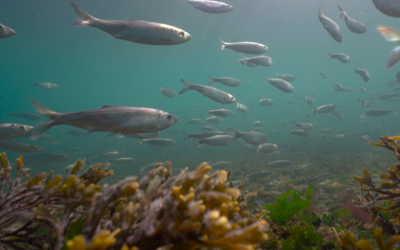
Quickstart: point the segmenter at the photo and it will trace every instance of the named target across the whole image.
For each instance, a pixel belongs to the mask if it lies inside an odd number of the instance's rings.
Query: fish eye
[[[3,29],[3,27],[4,26],[0,25],[0,29]]]
[[[182,30],[180,33],[179,31],[179,36],[182,37],[184,37],[184,32]]]
[[[169,121],[173,118],[172,117],[169,113],[167,116],[167,120]]]

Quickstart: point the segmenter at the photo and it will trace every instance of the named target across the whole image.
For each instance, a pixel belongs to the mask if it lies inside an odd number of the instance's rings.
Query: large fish
[[[372,0],[372,1],[377,9],[384,14],[388,16],[395,17],[400,17],[400,2],[397,0]]]
[[[164,24],[151,22],[140,20],[133,20],[119,21],[98,19],[92,16],[75,3],[71,3],[77,14],[84,19],[77,19],[73,24],[73,26],[89,26],[97,28],[109,34],[117,39],[119,39],[142,44],[153,45],[173,45],[185,43],[191,39],[191,36],[186,32],[176,27]]]
[[[338,5],[337,5],[339,9],[342,13],[340,14],[339,19],[344,18],[346,24],[350,31],[351,31],[354,33],[361,34],[366,32],[367,30],[366,26],[360,22],[353,19],[349,17],[345,11]]]
[[[2,123],[4,124],[0,124],[0,141],[2,141],[7,140],[19,137],[26,137],[31,135],[33,128],[32,126],[24,125],[20,124]]]
[[[319,11],[319,19],[324,28],[325,28],[334,40],[340,43],[343,41],[343,37],[342,32],[338,24],[329,18],[324,15],[321,11],[320,7],[322,6],[320,4]]]
[[[98,131],[120,133],[146,133],[158,131],[168,128],[175,124],[178,119],[173,115],[161,110],[140,107],[118,106],[112,106],[106,105],[99,109],[93,110],[69,113],[57,113],[47,108],[32,98],[30,99],[36,111],[41,115],[49,117],[49,121],[39,123],[32,132],[31,139],[35,140],[53,126],[64,125],[68,125],[84,129],[89,131],[89,133]]]
[[[38,146],[31,144],[13,141],[3,141],[5,142],[0,142],[0,148],[6,150],[22,153],[34,153],[42,150],[42,148]]]
[[[244,42],[228,43],[224,42],[220,37],[220,41],[222,42],[221,50],[223,50],[225,48],[231,49],[235,51],[240,53],[251,54],[260,54],[265,53],[268,49],[268,47],[264,45],[259,43],[249,42]]]
[[[5,116],[16,116],[14,117],[30,120],[38,120],[42,118],[40,115],[25,113],[14,113],[7,111],[8,114]]]
[[[5,38],[7,38],[12,36],[16,34],[16,32],[12,29],[0,23],[0,39]]]
[[[216,14],[226,13],[229,12],[233,10],[233,8],[231,5],[221,2],[217,1],[205,0],[183,0],[186,1],[193,5],[195,8],[207,13]]]
[[[200,85],[192,84],[189,83],[182,79],[181,78],[181,82],[187,87],[184,87],[178,94],[182,94],[190,90],[195,90],[213,100],[220,103],[228,104],[236,102],[236,99],[232,95],[220,90],[213,87]]]
[[[400,31],[397,30],[386,26],[379,25],[378,27],[377,25],[377,29],[386,40],[390,42],[394,42],[398,44],[400,44]],[[387,60],[386,67],[386,69],[389,69],[395,65],[400,59],[400,46],[395,46],[391,51]]]

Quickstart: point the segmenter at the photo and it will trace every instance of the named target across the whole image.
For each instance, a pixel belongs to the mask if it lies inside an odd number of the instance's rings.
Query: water
[[[391,91],[383,85],[394,78],[399,66],[385,71],[386,57],[394,45],[385,41],[375,29],[376,25],[398,26],[396,19],[381,14],[370,1],[323,1],[321,9],[324,14],[337,22],[342,29],[344,40],[341,44],[334,41],[324,29],[318,19],[318,1],[228,0],[235,9],[230,13],[214,15],[201,12],[188,3],[171,0],[121,1],[77,1],[79,5],[96,18],[116,20],[133,19],[164,23],[179,27],[191,34],[192,40],[184,44],[172,46],[151,46],[118,40],[95,28],[70,26],[77,17],[68,1],[16,1],[6,2],[0,10],[1,22],[15,30],[18,35],[2,40],[0,73],[1,93],[0,112],[6,115],[5,111],[35,113],[29,101],[31,96],[54,111],[69,112],[95,109],[105,105],[140,106],[161,109],[177,116],[179,120],[172,128],[191,133],[201,132],[201,125],[184,125],[184,121],[196,118],[205,118],[207,110],[225,108],[233,110],[235,114],[216,126],[223,131],[229,126],[241,131],[251,130],[253,121],[265,121],[265,126],[259,131],[269,136],[268,142],[290,144],[291,148],[281,151],[280,159],[291,159],[297,167],[319,155],[350,157],[356,153],[365,156],[373,149],[358,137],[352,136],[342,141],[321,140],[317,131],[328,127],[336,129],[329,137],[342,130],[342,134],[354,134],[372,130],[371,140],[376,141],[377,135],[398,134],[398,117],[391,115],[365,118],[371,125],[367,126],[358,118],[370,109],[394,109],[400,102],[381,101],[371,94]],[[263,166],[274,158],[243,149],[244,141],[239,139],[227,146],[215,147],[206,145],[195,149],[193,139],[183,143],[184,133],[169,133],[162,131],[160,137],[173,139],[178,143],[168,148],[155,148],[145,144],[139,146],[135,139],[121,139],[106,137],[107,133],[96,133],[82,137],[62,135],[62,131],[72,127],[58,126],[46,133],[63,142],[59,145],[46,144],[43,140],[31,141],[25,137],[14,140],[32,143],[43,147],[42,152],[61,152],[64,147],[80,147],[81,152],[69,155],[71,159],[67,162],[32,167],[32,174],[53,169],[57,171],[88,153],[94,157],[109,149],[124,150],[123,157],[133,157],[137,161],[132,165],[112,165],[115,175],[114,180],[132,174],[138,174],[141,167],[152,162],[172,161],[175,171],[187,167],[194,167],[203,162],[231,161],[239,179],[252,172],[263,170]],[[212,86],[232,94],[241,103],[249,106],[250,112],[243,114],[238,111],[235,104],[224,105],[213,101],[193,90],[171,99],[159,94],[159,84],[176,92],[183,88],[180,78],[192,83],[206,85],[209,81],[208,75],[215,77],[233,77],[242,81],[242,86],[231,88],[215,82]],[[227,42],[251,41],[266,44],[270,48],[265,54],[273,59],[272,67],[246,68],[237,62],[241,55],[228,49],[222,50],[218,36]],[[307,113],[312,114],[311,108],[303,102],[304,92],[307,97],[315,92],[315,108],[322,104],[335,104],[344,117],[341,121],[324,113],[305,119]],[[296,76],[293,93],[284,93],[265,82],[265,77],[276,78],[277,72]],[[369,30],[364,34],[354,34],[349,31],[343,20],[338,20],[338,3],[351,17],[365,24]],[[299,122],[306,121],[317,125],[308,137],[288,136],[293,121]],[[31,86],[30,80],[41,82],[47,81],[61,85],[60,89],[51,91]],[[345,53],[351,56],[351,62],[347,64],[334,60],[327,62],[328,54]],[[2,116],[0,122],[35,125],[36,121]],[[354,74],[354,67],[368,69],[371,79],[367,84],[359,76]],[[354,87],[352,92],[334,93],[331,83],[340,83],[347,87]],[[267,109],[258,104],[258,97],[272,99],[276,104]],[[335,166],[320,165],[313,176],[325,171],[334,172]],[[373,107],[364,108],[357,98],[376,100]],[[368,87],[366,93],[356,92],[358,87]],[[304,152],[306,157],[293,156],[294,152]],[[20,154],[8,152],[12,160]],[[325,80],[319,75],[320,71],[329,77]],[[284,126],[278,123],[283,120],[288,121]],[[362,128],[354,128],[355,124],[362,124]],[[200,109],[193,104],[202,104]]]

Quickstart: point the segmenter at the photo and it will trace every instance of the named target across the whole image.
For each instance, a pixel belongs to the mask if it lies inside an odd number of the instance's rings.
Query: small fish
[[[365,81],[363,82],[368,82],[370,78],[368,71],[364,69],[356,69],[355,67],[355,73],[359,74],[362,78]]]
[[[254,123],[253,121],[253,126],[256,127],[263,127],[265,124],[265,122],[261,121],[255,121]]]
[[[221,117],[228,117],[232,116],[234,112],[230,110],[226,109],[211,110],[207,109],[208,113],[207,116],[211,114],[212,115],[218,116]]]
[[[139,144],[140,146],[143,143],[150,144],[148,145],[154,146],[158,146],[163,147],[170,146],[176,143],[176,141],[170,139],[160,138],[153,138],[151,139],[142,139]]]
[[[351,135],[345,134],[338,134],[334,136],[331,138],[338,141],[340,141],[349,137]]]
[[[199,118],[194,118],[196,119],[192,119],[184,122],[186,124],[193,125],[201,123],[203,121]]]
[[[217,1],[205,0],[183,0],[186,1],[193,5],[195,8],[207,13],[216,14],[226,13],[229,12],[233,10],[233,8],[231,5],[221,2]]]
[[[277,158],[281,157],[280,156],[280,151],[273,151],[275,152],[267,153],[267,155],[268,157]]]
[[[350,56],[347,55],[342,53],[337,54],[333,54],[327,53],[329,56],[328,62],[332,59],[336,59],[342,62],[343,63],[348,63],[350,60]]]
[[[321,106],[316,109],[312,107],[311,107],[314,112],[313,115],[315,116],[316,113],[329,113],[333,111],[336,107],[335,105],[323,105]]]
[[[140,168],[140,173],[143,173],[141,172],[146,171],[150,168],[154,168],[158,163],[158,162],[154,163],[151,163]]]
[[[305,103],[310,105],[314,103],[315,101],[315,99],[311,97],[304,97],[304,99],[303,99]]]
[[[246,142],[254,145],[258,145],[264,143],[268,140],[268,136],[262,133],[254,131],[242,132],[237,131],[231,128],[228,129],[233,133],[236,138],[241,138],[245,140]]]
[[[395,108],[391,109],[393,110],[385,110],[381,109],[377,110],[372,110],[368,111],[363,115],[370,116],[382,116],[393,113],[393,114],[397,115],[396,111],[395,113]]]
[[[335,130],[332,128],[325,128],[327,129],[319,130],[319,132],[320,134],[325,133],[325,134],[329,134],[333,132]]]
[[[365,141],[369,141],[370,139],[371,138],[367,135],[362,135],[360,138],[360,140]]]
[[[286,160],[276,160],[278,161],[271,162],[265,165],[265,167],[271,167],[273,168],[280,167],[278,168],[283,167],[287,167],[291,165],[292,163],[292,161]]]
[[[86,130],[72,129],[74,130],[62,130],[62,134],[66,134],[74,136],[85,136],[89,135],[89,132]]]
[[[194,146],[197,147],[201,144],[206,144],[216,146],[224,146],[234,142],[236,138],[235,136],[227,135],[218,135],[210,137],[204,139],[200,139],[192,138],[198,143]]]
[[[208,164],[213,168],[230,168],[232,166],[232,162],[224,161],[219,161],[221,162],[215,162],[217,163]]]
[[[12,29],[0,23],[0,39],[7,38],[12,36],[16,34],[16,32]]]
[[[321,76],[325,79],[327,79],[327,77],[325,73],[319,73],[319,76]]]
[[[245,105],[238,102],[237,103],[237,107],[238,111],[243,112],[241,113],[245,113],[249,111],[249,109]]]
[[[267,67],[271,66],[273,62],[271,58],[263,55],[249,58],[247,58],[242,55],[245,61],[245,66],[246,68],[248,64],[253,64],[257,66],[262,66]]]
[[[308,172],[314,167],[314,163],[307,163],[303,165],[299,168],[294,170],[293,175],[295,176],[299,176],[304,174]]]
[[[358,91],[360,91],[364,93],[366,92],[366,87],[360,87],[359,86]]]
[[[257,67],[258,65],[248,62],[247,63],[245,59],[240,59],[238,56],[238,62],[243,65],[247,68],[248,67]]]
[[[115,151],[110,151],[102,154],[97,157],[104,158],[110,158],[115,157],[119,155],[121,155],[125,153],[123,150],[113,150]]]
[[[229,104],[237,101],[236,100],[232,95],[218,89],[209,86],[205,86],[201,85],[191,84],[181,79],[181,82],[187,87],[185,87],[181,90],[179,94],[182,94],[190,90],[194,90],[197,91],[210,99],[220,103]]]
[[[278,150],[279,148],[277,144],[269,143],[262,143],[264,144],[259,144],[256,151],[259,152],[266,153],[270,153]]]
[[[214,117],[205,118],[205,121],[208,122],[212,123],[217,124],[223,121],[223,118],[216,116],[212,116]]]
[[[319,19],[320,21],[323,26],[335,41],[342,43],[343,39],[342,31],[341,30],[339,26],[339,25],[329,18],[324,15],[323,14],[321,11],[321,5],[320,3],[319,10],[319,15],[318,13]]]
[[[259,145],[246,144],[242,147],[244,148],[251,151],[256,152],[258,151],[258,147],[261,145]]]
[[[300,130],[289,130],[290,132],[289,137],[292,134],[302,137],[306,137],[309,136],[311,132],[310,131]]]
[[[300,123],[296,123],[295,121],[291,121],[294,123],[294,128],[293,126],[292,130],[297,128],[301,128],[303,130],[308,131],[313,129],[314,127],[314,125],[310,123],[304,123],[306,122]]]
[[[262,178],[270,175],[271,173],[271,171],[262,171],[260,172],[259,172],[247,175],[245,176],[249,179]]]
[[[124,158],[120,158],[114,159],[107,161],[110,163],[114,163],[123,165],[124,164],[131,164],[135,162],[136,160],[133,158],[128,157]]]
[[[269,83],[270,83],[276,88],[277,88],[283,92],[288,93],[290,93],[294,91],[294,87],[288,82],[282,79],[274,79],[266,78],[266,82]]]
[[[21,153],[35,153],[41,151],[42,149],[41,147],[31,144],[13,141],[2,141],[4,142],[0,142],[0,148],[6,150]]]
[[[338,91],[341,92],[345,90],[345,88],[342,84],[338,84],[332,83],[333,85],[333,89],[334,91]]]
[[[152,45],[173,45],[185,43],[191,40],[191,35],[179,28],[164,24],[138,20],[115,21],[99,19],[92,16],[76,4],[72,2],[71,4],[78,15],[84,19],[77,19],[72,25],[76,27],[85,26],[90,26],[104,31],[117,39],[143,44]]]
[[[392,94],[386,93],[388,94],[383,94],[378,97],[378,99],[383,100],[388,100],[394,98],[392,97],[396,97],[400,95],[400,93]]]
[[[295,76],[287,74],[281,74],[278,72],[277,74],[278,78],[282,79],[288,82],[294,81],[296,78]]]
[[[270,99],[260,99],[260,97],[258,97],[259,103],[260,105],[270,107],[268,106],[272,106],[274,105],[274,101],[273,101]]]
[[[265,53],[268,49],[268,47],[264,45],[259,43],[249,42],[242,42],[230,43],[226,43],[220,38],[221,43],[222,43],[221,49],[222,51],[225,47],[226,48],[230,49],[236,52],[247,54],[260,54]]]
[[[377,9],[384,14],[391,17],[400,17],[400,6],[398,1],[396,0],[372,0],[372,1]]]
[[[342,12],[339,17],[339,19],[344,18],[346,24],[350,31],[354,32],[352,33],[362,34],[366,32],[367,30],[366,26],[360,22],[353,19],[349,17],[345,11],[338,5],[337,4],[338,10]]]
[[[158,137],[161,133],[160,131],[155,131],[157,132],[143,133],[138,133],[122,134],[122,135],[129,138],[144,139],[150,139]],[[111,133],[114,134],[116,133]]]
[[[332,111],[329,115],[333,115],[336,116],[338,120],[341,120],[345,118],[340,114],[340,113],[336,111]]]
[[[11,139],[19,137],[25,137],[30,136],[34,128],[31,126],[19,124],[4,123],[0,123],[0,141],[8,140]]]
[[[207,84],[210,85],[215,82],[217,82],[230,87],[236,87],[241,85],[243,83],[239,80],[234,78],[229,77],[215,78],[214,78],[210,76],[208,77],[212,80]]]
[[[159,90],[161,94],[167,97],[172,98],[176,97],[178,95],[173,91],[171,90],[166,88],[162,88],[160,83],[159,86]]]
[[[39,115],[26,113],[12,113],[8,111],[7,110],[8,115],[7,113],[6,117],[11,116],[16,116],[14,117],[30,120],[38,120],[43,118]]]
[[[206,131],[210,131],[211,132],[215,131],[219,131],[219,129],[212,126],[205,126],[203,125],[202,129]]]
[[[333,174],[329,172],[326,172],[322,173],[311,179],[309,179],[306,181],[310,184],[319,184],[317,183],[323,182],[329,179]]]
[[[45,89],[53,90],[61,88],[60,87],[60,86],[56,84],[47,82],[36,82],[30,81],[33,83],[32,87],[37,86],[41,87]]]

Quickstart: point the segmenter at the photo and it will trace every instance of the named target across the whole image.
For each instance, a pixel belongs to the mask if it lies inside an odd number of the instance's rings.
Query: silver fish
[[[381,25],[377,25],[377,29],[385,39],[386,41],[393,42],[399,44],[400,40],[400,31],[397,30],[386,26]],[[394,66],[400,59],[400,46],[395,46],[391,51],[387,60],[386,69],[388,69]],[[399,74],[396,74],[396,79],[399,80]]]
[[[314,163],[307,163],[303,165],[299,168],[294,170],[293,175],[297,176],[302,175],[308,172],[314,167]]]
[[[236,102],[236,99],[230,94],[218,89],[209,86],[205,86],[201,85],[191,84],[182,79],[181,78],[181,82],[187,87],[184,87],[178,94],[182,94],[190,90],[194,90],[215,101],[221,103],[228,104]]]
[[[129,138],[144,139],[150,139],[158,137],[161,133],[160,131],[155,131],[157,132],[143,133],[135,133],[125,134],[121,134],[124,135],[124,136]],[[115,134],[114,132],[113,134]]]
[[[246,68],[248,64],[253,64],[257,66],[262,66],[267,67],[271,66],[273,62],[271,58],[267,56],[262,55],[260,56],[255,57],[247,58],[242,55],[245,61],[245,66]]]
[[[219,131],[219,129],[212,126],[205,126],[203,125],[202,129],[206,131],[210,131],[211,132],[215,131]]]
[[[377,110],[371,110],[366,112],[365,115],[368,116],[381,116],[386,115],[392,113],[396,115],[398,114],[395,112],[395,108],[391,109],[393,110],[385,110],[381,109]]]
[[[340,141],[349,137],[351,135],[345,134],[338,134],[334,136],[331,138],[338,141]]]
[[[346,24],[350,31],[354,32],[352,33],[362,34],[366,32],[367,30],[366,26],[360,22],[353,19],[349,17],[345,11],[338,5],[337,5],[339,9],[342,13],[340,14],[339,19],[344,18]]]
[[[128,157],[124,158],[119,158],[110,160],[107,162],[111,163],[122,164],[120,165],[125,164],[130,164],[135,162],[136,160],[133,158]]]
[[[196,119],[192,119],[184,122],[186,124],[193,125],[201,123],[203,121],[199,118],[194,118]]]
[[[31,144],[13,141],[3,141],[5,142],[0,142],[0,148],[11,151],[15,152],[24,153],[33,153],[41,151],[42,149],[41,147]]]
[[[260,172],[259,172],[247,175],[246,176],[248,179],[261,178],[268,176],[271,174],[271,171],[262,171]]]
[[[37,86],[41,87],[45,89],[53,90],[61,88],[60,87],[60,86],[56,84],[47,82],[34,82],[32,81],[33,84],[32,87]]]
[[[275,152],[267,153],[267,155],[268,157],[277,158],[281,157],[280,156],[280,151],[273,151]]]
[[[266,142],[268,140],[268,136],[262,133],[254,131],[242,132],[237,131],[231,128],[228,128],[234,135],[236,138],[240,138],[244,139],[247,143],[255,145],[259,145]]]
[[[315,116],[316,113],[329,113],[333,111],[336,107],[335,105],[323,105],[321,106],[316,109],[312,107],[311,107],[314,112],[313,115]]]
[[[243,65],[247,68],[248,67],[257,67],[258,65],[248,62],[246,64],[246,60],[244,59],[242,59],[238,58],[238,62]]]
[[[269,143],[264,143],[257,146],[257,152],[268,153],[270,153],[278,150],[279,148],[277,144]]]
[[[288,82],[294,81],[296,78],[295,76],[287,74],[280,74],[278,71],[277,76],[278,74],[278,78],[282,79]]]
[[[89,132],[87,130],[73,129],[71,130],[62,130],[62,134],[66,134],[74,136],[85,136],[89,135]]]
[[[305,103],[310,105],[314,103],[315,101],[315,99],[311,97],[304,97],[304,99],[303,99]]]
[[[0,39],[7,38],[12,36],[16,34],[16,32],[12,29],[0,23]]]
[[[3,123],[1,124],[0,125],[0,141],[2,141],[11,139],[19,137],[26,137],[31,135],[32,131],[34,128],[31,126],[19,124]]]
[[[400,95],[400,93],[393,94],[389,94],[389,93],[387,94],[383,94],[378,97],[378,99],[383,100],[389,100],[393,98],[394,97],[396,97]]]
[[[342,114],[336,111],[332,111],[329,115],[333,115],[337,117],[338,120],[341,120],[345,118],[341,115]]]
[[[267,167],[287,167],[291,165],[292,163],[292,161],[286,160],[276,160],[278,161],[271,162],[265,165]]]
[[[369,141],[370,137],[368,135],[364,135],[360,137],[360,140],[365,141]]]
[[[306,181],[310,184],[317,184],[321,182],[323,182],[329,179],[333,174],[329,172],[324,172],[326,173],[322,173],[315,177],[311,179],[309,179]]]
[[[104,158],[110,158],[118,156],[123,154],[126,152],[123,150],[113,150],[115,151],[110,151],[102,154],[97,157]]]
[[[359,86],[358,91],[364,92],[362,93],[366,92],[366,87],[360,87]]]
[[[336,91],[340,91],[341,92],[345,90],[345,88],[342,84],[338,84],[332,83],[333,85],[333,90]]]
[[[319,130],[319,132],[320,134],[325,133],[325,134],[329,134],[333,132],[335,130],[332,128],[325,128],[327,129]]]
[[[328,62],[332,59],[336,59],[343,63],[347,63],[350,62],[351,59],[350,56],[347,55],[343,53],[335,54],[326,53],[329,55]]]
[[[214,117],[205,118],[205,121],[208,122],[216,124],[222,122],[223,120],[223,118],[216,116],[212,116]]]
[[[384,14],[391,17],[400,17],[400,3],[396,0],[372,0],[372,1],[377,9]]]
[[[215,136],[210,137],[203,139],[193,139],[198,143],[194,146],[196,147],[200,145],[201,144],[206,144],[216,146],[222,146],[227,145],[234,142],[236,138],[235,136],[227,135],[217,135]]]
[[[31,139],[35,140],[53,126],[64,125],[68,125],[88,130],[90,132],[102,131],[103,132],[126,133],[146,133],[158,131],[168,128],[175,124],[178,119],[174,116],[164,111],[148,108],[121,106],[112,106],[106,105],[99,109],[93,110],[69,113],[57,113],[47,108],[35,100],[31,98],[31,101],[36,111],[43,116],[51,117],[49,121],[39,123],[32,132]]]
[[[275,105],[274,104],[274,100],[273,102],[271,99],[260,99],[260,97],[258,97],[259,103],[259,104],[263,106],[268,106],[266,107],[271,106]]]
[[[138,144],[141,145],[143,143],[150,144],[148,145],[154,146],[158,146],[163,147],[170,146],[176,143],[176,141],[170,139],[160,138],[154,138],[150,139],[142,139],[140,143]]]
[[[232,167],[232,162],[224,161],[219,161],[221,162],[215,162],[217,163],[208,164],[213,168],[228,168]]]
[[[251,151],[256,152],[258,151],[258,147],[261,145],[259,145],[246,144],[242,147],[244,148]]]
[[[292,130],[299,127],[300,128],[303,130],[308,131],[313,129],[314,127],[314,125],[310,123],[304,123],[306,122],[300,123],[296,123],[295,121],[291,121],[294,123],[295,126],[292,129]]]
[[[76,27],[83,26],[89,26],[97,28],[109,34],[117,39],[119,39],[142,44],[153,45],[172,45],[181,44],[189,41],[191,38],[190,34],[176,27],[164,24],[138,20],[134,20],[118,21],[98,19],[89,14],[75,3],[71,3],[74,9],[79,16],[84,19],[77,19],[72,25]]]
[[[365,81],[363,82],[368,82],[370,78],[368,71],[364,69],[356,69],[355,67],[355,73],[359,74],[362,78]]]
[[[319,19],[320,21],[323,26],[331,36],[334,40],[340,43],[343,41],[343,37],[342,32],[338,24],[329,18],[324,15],[321,11],[321,5],[320,3],[319,10],[319,15],[318,13]]]
[[[222,2],[217,1],[205,0],[185,0],[194,6],[193,7],[207,13],[216,14],[226,13],[232,11],[233,9],[234,8],[230,5]]]
[[[208,113],[207,116],[211,114],[212,115],[223,117],[228,117],[232,116],[234,112],[230,110],[226,109],[211,110],[207,109]]]
[[[16,116],[14,117],[30,120],[38,120],[42,118],[40,115],[25,113],[12,113],[8,111],[7,110],[8,115],[7,113],[6,117],[11,116]]]
[[[178,95],[173,91],[171,90],[166,88],[162,88],[160,83],[159,86],[159,90],[161,94],[167,97],[172,98],[176,97]]]
[[[215,82],[217,82],[230,87],[236,87],[241,85],[243,83],[239,80],[234,78],[229,77],[215,78],[214,78],[210,76],[209,77],[211,81],[207,84],[210,85]]]
[[[228,135],[227,133],[219,131],[211,131],[205,132],[194,134],[189,134],[183,131],[182,131],[185,136],[185,137],[183,141],[184,142],[189,139],[191,138],[198,139],[203,139],[211,137],[217,135]]]
[[[265,122],[261,121],[255,121],[254,123],[253,121],[253,126],[256,127],[263,127],[265,124]]]
[[[237,107],[238,111],[243,112],[241,113],[245,113],[249,111],[249,109],[245,105],[238,102],[237,103]]]
[[[290,132],[289,137],[292,134],[302,137],[306,137],[310,135],[311,132],[308,130],[309,131],[301,130],[289,130]]]
[[[269,83],[270,83],[276,88],[277,88],[282,91],[286,93],[290,93],[294,91],[294,87],[288,82],[282,79],[274,79],[266,78],[266,82]]]
[[[226,43],[220,38],[221,44],[222,42],[221,50],[223,50],[225,48],[231,49],[237,52],[247,54],[260,54],[265,53],[268,49],[268,47],[264,45],[259,43],[249,42],[242,42],[230,43]]]

